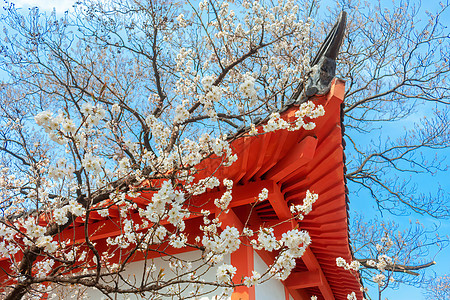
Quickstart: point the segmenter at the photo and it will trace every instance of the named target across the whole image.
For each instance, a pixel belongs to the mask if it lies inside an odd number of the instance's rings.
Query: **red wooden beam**
[[[337,101],[338,103],[342,103],[344,98],[345,98],[345,81],[339,78],[335,78],[332,83],[331,86],[329,93],[328,91],[327,100],[327,104],[331,101]]]
[[[220,213],[219,219],[222,224],[221,226],[222,228],[226,228],[227,226],[232,227],[236,227],[241,233],[244,227],[244,226],[239,218],[236,214],[232,209],[228,209],[228,210],[221,213],[219,209],[216,209],[216,214]]]
[[[294,146],[289,152],[286,156],[285,156],[263,176],[268,179],[271,179],[277,182],[279,181],[304,165],[311,161],[314,155],[317,144],[317,139],[311,136],[307,136]]]
[[[320,273],[320,275],[323,279],[322,284],[318,286],[325,300],[334,300],[335,298],[330,286],[324,274],[323,273],[322,269],[315,256],[311,249],[308,247],[302,257],[302,259],[309,271],[316,271]]]
[[[229,206],[230,208],[255,202],[259,194],[263,188],[267,188],[269,192],[269,198],[277,197],[280,192],[278,187],[272,180],[263,180],[261,181],[252,182],[245,185],[238,185],[234,186],[232,191],[233,199]],[[104,218],[88,225],[88,232],[91,241],[100,240],[109,237],[114,237],[122,233],[121,225],[116,218],[112,217],[113,218]],[[223,191],[218,191],[216,192],[210,192],[204,195],[197,196],[190,200],[190,204],[199,206],[198,211],[202,209],[208,209],[212,211],[215,211],[214,199],[222,197]],[[85,240],[84,231],[82,228],[85,224],[80,224],[74,228],[74,227],[67,229],[62,233],[62,240],[70,239],[76,243],[83,243]],[[134,212],[128,217],[137,223],[141,223],[141,219],[138,212]],[[192,215],[186,219],[198,218],[198,216]],[[168,221],[163,221],[162,225],[168,224]],[[138,230],[141,231],[145,230],[145,228]],[[200,205],[203,201],[204,205]]]
[[[265,155],[257,155],[255,158],[255,163],[253,167],[254,168],[250,168],[241,180],[243,182],[248,182],[253,176],[256,173],[260,170],[263,165],[264,159],[265,159]],[[255,141],[252,143],[256,143],[255,148],[258,149],[267,149],[268,146],[271,139],[271,135],[269,134],[265,134],[263,135],[257,136],[255,137]]]
[[[289,208],[288,207],[283,194],[282,193],[279,186],[274,181],[273,183],[272,192],[269,196],[268,199],[277,216],[280,220],[283,220],[288,219],[292,217],[292,215]]]
[[[323,285],[324,279],[323,274],[317,270],[314,271],[296,272],[291,273],[289,277],[284,281],[285,286],[289,289],[300,289],[319,286]]]
[[[318,286],[325,300],[335,300],[334,296],[330,286],[323,272],[321,267],[309,246],[302,257],[302,259],[309,271],[318,272],[321,279]],[[274,205],[281,206],[277,208],[276,212],[278,211],[277,215],[280,220],[286,220],[285,216],[287,215],[286,210],[289,210],[283,196],[283,199],[279,198],[275,200]],[[293,288],[288,287],[289,290]],[[289,276],[287,280],[291,277]]]
[[[270,155],[270,159],[266,159],[265,163],[261,168],[254,176],[254,178],[259,178],[274,166],[277,162],[282,151],[283,147],[275,147],[271,154],[266,153],[266,155]],[[281,130],[276,132],[277,135],[276,143],[280,145],[284,144],[288,136],[288,132],[282,131]],[[266,133],[266,135],[270,135],[271,138],[275,133],[275,132],[269,132],[271,133]]]
[[[241,152],[243,152],[241,156],[239,156],[239,162],[240,166],[239,171],[235,177],[234,177],[236,182],[240,182],[239,181],[246,173],[248,169],[249,158],[250,154],[250,150],[251,144],[250,142],[251,138],[246,136],[242,138],[243,142],[242,143],[247,146],[245,148],[243,145]]]
[[[307,292],[305,290],[301,289],[295,289],[287,288],[285,285],[285,300],[295,299],[304,300],[309,300],[311,299]],[[292,297],[292,298],[290,297],[291,295]]]
[[[233,198],[229,206],[230,207],[234,207],[243,205],[255,202],[259,194],[263,188],[267,188],[270,196],[274,191],[274,184],[272,180],[258,180],[260,181],[249,182],[244,185],[240,185],[235,183],[232,190],[232,194]],[[208,209],[214,212],[216,208],[214,204],[214,200],[221,197],[225,191],[219,190],[221,191],[209,191],[203,194],[197,196],[193,196],[188,202],[190,206],[197,206],[199,211],[202,209]]]

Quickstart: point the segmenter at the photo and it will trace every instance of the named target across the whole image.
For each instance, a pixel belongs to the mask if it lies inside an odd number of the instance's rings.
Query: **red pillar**
[[[231,264],[238,269],[233,279],[233,283],[238,283],[242,282],[243,278],[252,276],[252,272],[254,269],[254,256],[253,247],[245,246],[241,244],[238,250],[231,254]],[[243,228],[243,224],[231,208],[230,210],[229,208],[228,213],[222,212],[219,218],[222,224],[222,228],[226,228],[226,226],[235,227],[241,232]],[[231,297],[231,300],[255,300],[255,287],[240,286],[236,288]],[[248,244],[248,241],[245,243]]]

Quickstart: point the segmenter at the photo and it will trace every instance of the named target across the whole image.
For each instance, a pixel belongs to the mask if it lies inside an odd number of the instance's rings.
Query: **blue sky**
[[[16,4],[16,7],[32,7],[37,6],[42,10],[50,11],[54,9],[55,9],[57,13],[62,13],[67,10],[71,8],[75,1],[71,0],[13,0],[9,2]]]

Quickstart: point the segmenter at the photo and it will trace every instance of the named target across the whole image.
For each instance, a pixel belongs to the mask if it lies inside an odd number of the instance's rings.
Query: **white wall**
[[[272,279],[263,284],[255,285],[255,292],[256,300],[285,300],[285,292],[283,284],[280,281]],[[132,283],[139,282],[142,278],[142,272],[144,265],[143,261],[130,263],[125,271],[124,277]],[[67,290],[63,298],[62,299],[92,299],[97,300],[106,299],[103,294],[96,290],[92,289],[89,289],[84,293],[86,297],[82,298],[75,294],[75,290]],[[156,273],[158,273],[162,268],[167,277],[173,276],[174,274],[170,269],[167,258],[158,258],[153,260],[157,268]],[[256,271],[262,274],[266,271],[268,267],[255,251],[254,254],[254,266]],[[178,258],[190,261],[196,260],[201,258],[201,251],[193,251],[176,255]],[[202,277],[207,281],[211,281],[212,282],[216,280],[216,272],[217,266],[210,268]],[[118,295],[115,299],[125,299],[135,300],[146,299],[140,296],[130,295]],[[212,300],[217,298],[215,296],[220,294],[220,291],[215,291],[207,297],[200,297],[195,300]],[[230,264],[230,257],[228,254],[222,263]],[[188,294],[188,290],[183,294]],[[166,297],[161,299],[171,299]],[[121,286],[124,287],[125,283]],[[62,298],[58,297],[57,300]]]
[[[142,273],[144,265],[143,261],[130,263],[124,273],[126,279],[131,283],[139,283],[142,279]],[[157,270],[154,273],[158,274],[162,270],[166,274],[166,278],[174,277],[175,273],[170,269],[169,264],[168,257],[161,257],[153,260]],[[228,254],[221,263],[216,266],[209,269],[203,268],[198,271],[207,272],[202,276],[206,281],[213,282],[216,280],[216,274],[217,266],[223,263],[230,264],[230,257]],[[201,259],[202,252],[198,250],[175,255],[177,258],[188,261],[193,261]],[[87,294],[90,299],[101,299],[105,296],[98,291],[93,289],[90,289]],[[129,295],[120,295],[115,299],[146,299],[140,296]],[[214,299],[215,297],[202,297],[198,300],[205,300]],[[221,289],[220,289],[213,292],[213,294],[220,294]],[[193,264],[193,269],[200,265],[202,263]],[[189,293],[189,289],[185,289],[187,290],[182,294],[186,295]],[[213,288],[205,288],[205,292],[210,290]],[[125,283],[121,286],[126,287]],[[151,296],[149,292],[147,296]]]
[[[256,300],[285,300],[285,294],[284,285],[278,280],[274,279],[270,279],[270,280],[262,284],[255,286],[255,296]],[[259,256],[255,251],[254,254],[254,266],[256,271],[262,274],[266,271],[268,267],[265,263]]]

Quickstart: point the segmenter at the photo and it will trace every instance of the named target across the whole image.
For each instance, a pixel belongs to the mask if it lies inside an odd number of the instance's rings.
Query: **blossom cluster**
[[[13,243],[13,242],[16,237],[16,231],[13,227],[5,225],[6,224],[0,224],[0,258],[10,258],[10,256],[14,256],[19,250],[20,252],[20,247],[19,247]]]
[[[220,266],[219,266],[216,273],[216,277],[218,282],[221,283],[226,283],[230,284],[232,281],[233,276],[235,275],[237,270],[235,266],[224,264]]]
[[[146,119],[146,122],[151,129],[154,140],[155,138],[156,147],[161,150],[162,150],[168,145],[170,138],[171,132],[169,128],[167,127],[159,120],[153,115],[149,115]]]
[[[312,210],[312,206],[318,199],[318,194],[313,193],[308,190],[306,192],[306,196],[303,200],[303,204],[299,205],[295,205],[293,204],[290,208],[291,213],[295,216],[297,217],[297,219],[301,220],[305,217],[303,216],[309,214]]]
[[[270,274],[276,278],[284,281],[289,275],[291,271],[296,265],[296,259],[301,257],[311,242],[311,238],[307,232],[303,230],[293,229],[287,232],[283,233],[281,239],[279,240],[275,237],[273,228],[261,228],[259,231],[257,240],[252,240],[251,243],[255,249],[259,250],[263,249],[267,251],[281,250],[281,251],[273,265],[271,267]]]
[[[267,199],[268,197],[268,192],[267,188],[263,188],[259,195],[258,196],[258,201],[263,201]]]
[[[221,197],[222,198],[215,199],[214,202],[215,205],[222,210],[226,210],[232,199],[232,190],[233,182],[232,180],[224,179],[223,184],[224,182],[224,186],[226,186],[226,190]]]
[[[276,262],[272,266],[270,273],[274,275],[274,277],[281,280],[285,280],[290,274],[292,270],[296,265],[296,259],[300,258],[304,253],[306,249],[311,242],[310,236],[307,232],[303,230],[294,229],[282,234],[282,239],[281,239],[283,250],[278,256]]]
[[[84,143],[84,132],[79,130],[79,126],[76,125],[74,120],[66,116],[60,111],[56,116],[50,111],[46,110],[39,113],[34,117],[35,123],[42,127],[51,139],[61,145],[66,142],[65,137],[71,136],[74,137],[77,142]],[[80,113],[82,114],[83,122],[87,130],[94,126],[98,126],[101,120],[105,118],[106,112],[104,108],[100,105],[95,105],[91,103],[83,103],[80,109]],[[76,134],[79,137],[75,138]]]
[[[336,265],[345,269],[346,270],[350,270],[357,271],[360,269],[361,265],[358,261],[351,261],[350,265],[346,262],[344,258],[340,257],[339,257],[337,258],[336,259]]]
[[[293,131],[302,128],[306,130],[311,130],[315,128],[315,123],[311,122],[306,123],[304,122],[305,118],[314,119],[324,115],[325,111],[322,105],[315,105],[312,101],[308,101],[301,104],[299,108],[295,112],[295,121],[289,122],[280,117],[280,115],[277,111],[271,114],[267,124],[263,125],[263,130],[266,132],[270,132],[283,129]]]
[[[102,168],[104,164],[104,160],[101,158],[91,153],[86,153],[83,159],[82,160],[82,164],[86,171],[88,172],[92,172],[95,174],[99,174],[102,170]]]
[[[258,284],[261,278],[261,274],[253,270],[252,272],[252,276],[248,277],[244,277],[243,284],[244,282],[245,286],[250,287],[255,285]]]
[[[56,262],[52,259],[45,259],[47,260],[40,261],[36,263],[36,271],[37,269],[36,276],[38,277],[42,277],[47,275],[52,269],[55,263]]]
[[[249,75],[245,75],[247,76],[244,76],[243,82],[239,87],[240,92],[246,97],[250,99],[251,99],[250,106],[252,106],[256,104],[257,95],[257,91],[255,88],[255,78]]]
[[[139,211],[141,217],[144,217],[152,222],[159,222],[165,217],[167,217],[168,222],[180,228],[184,228],[185,225],[183,219],[189,215],[188,211],[183,209],[182,207],[185,197],[184,192],[174,189],[172,183],[169,181],[164,181],[161,186],[157,193],[154,194],[151,201],[147,206],[145,210],[141,209]],[[169,206],[171,208],[167,210]]]
[[[223,259],[223,255],[232,253],[238,249],[241,243],[240,238],[240,233],[235,227],[231,227],[227,226],[220,234],[214,234],[214,230],[211,230],[213,226],[204,227],[205,234],[202,239],[202,244],[205,248],[208,253],[209,258],[213,259],[213,262],[221,261]]]
[[[72,178],[74,174],[75,168],[73,164],[69,163],[68,163],[67,159],[63,158],[61,158],[55,163],[57,164],[49,166],[48,170],[48,174],[50,178],[57,179],[61,179],[65,177]]]
[[[57,224],[62,225],[68,222],[69,221],[68,217],[68,213],[70,213],[74,216],[77,217],[82,215],[86,212],[82,205],[78,203],[74,200],[70,200],[68,204],[61,207],[62,208],[57,208],[53,210],[53,221]]]
[[[214,76],[206,76],[202,78],[201,83],[206,94],[199,96],[199,100],[203,105],[209,117],[213,119],[217,119],[217,114],[214,108],[214,103],[219,102],[221,99],[223,92],[223,88],[219,86],[213,85],[214,81]]]

